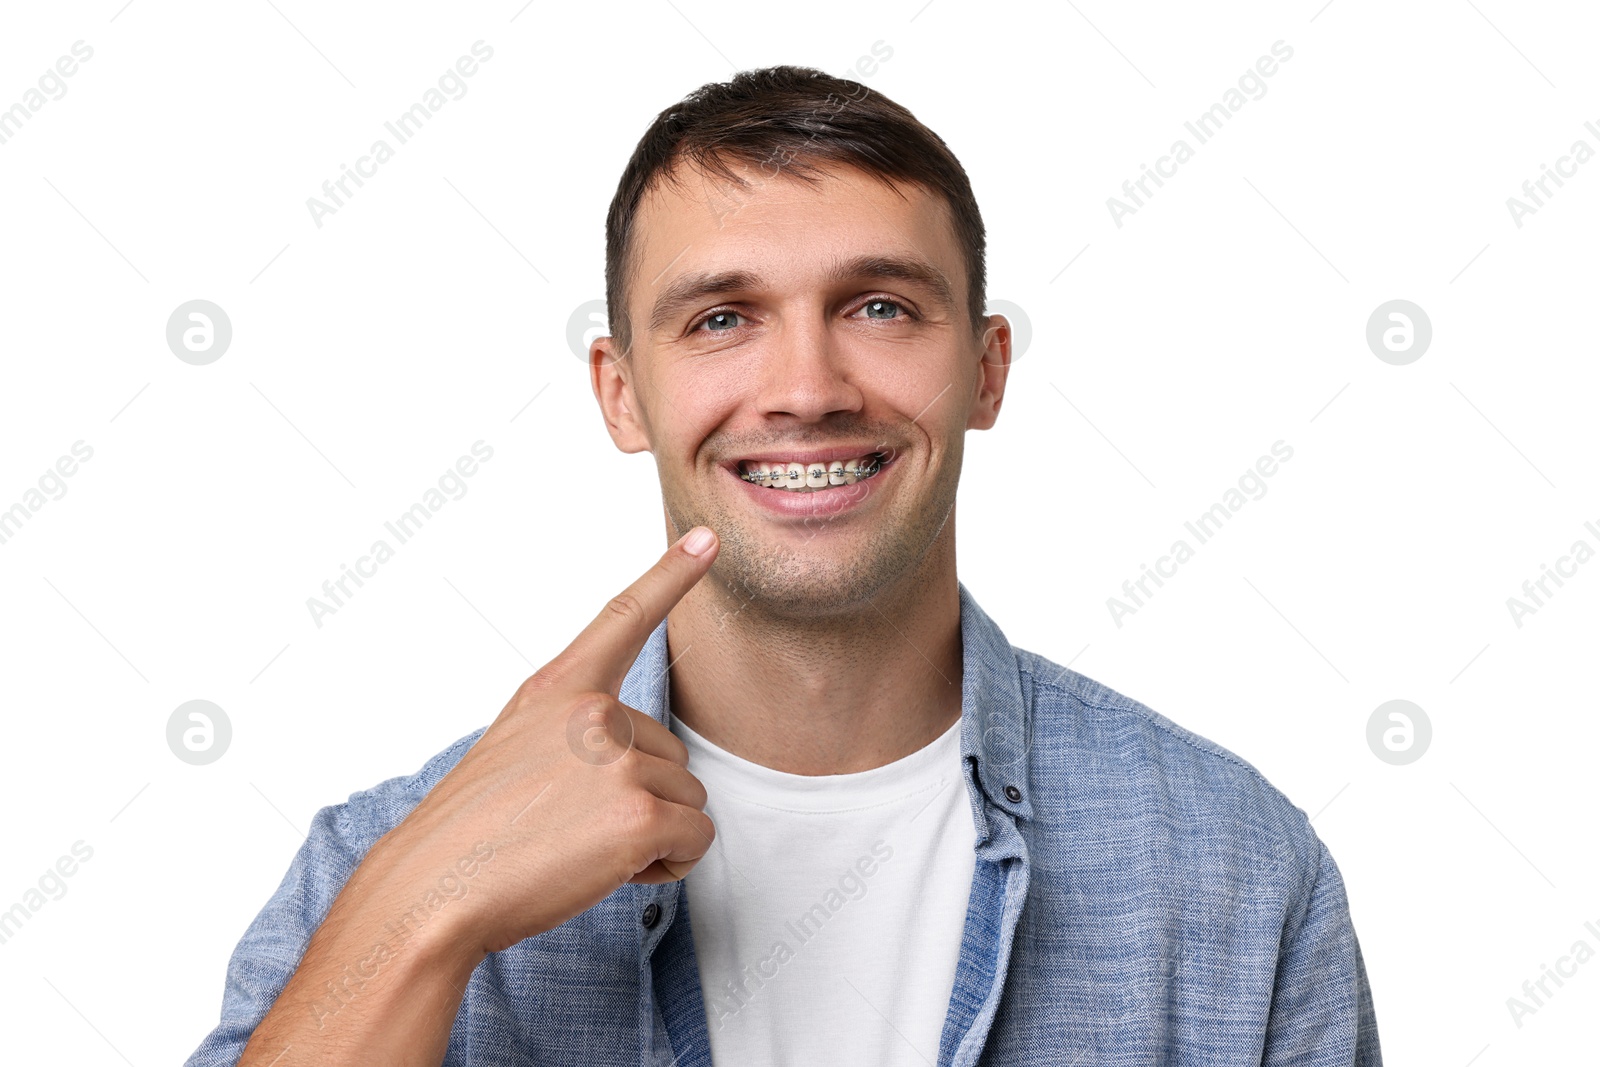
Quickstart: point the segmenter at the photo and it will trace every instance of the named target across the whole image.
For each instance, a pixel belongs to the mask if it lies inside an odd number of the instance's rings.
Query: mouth
[[[796,493],[812,493],[867,480],[877,475],[889,463],[889,453],[869,452],[858,456],[847,458],[800,460],[744,460],[737,465],[736,474],[744,481],[783,492]]]

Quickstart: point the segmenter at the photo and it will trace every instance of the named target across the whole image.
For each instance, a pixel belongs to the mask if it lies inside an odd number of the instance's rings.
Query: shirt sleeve
[[[229,959],[220,1022],[185,1063],[185,1067],[234,1067],[255,1030],[297,968],[313,933],[318,929],[335,899],[366,852],[363,842],[354,841],[348,825],[346,804],[322,808],[313,819],[310,831],[279,886],[245,932]]]
[[[1372,999],[1359,943],[1352,924],[1342,876],[1327,846],[1317,839],[1318,862],[1309,897],[1300,916],[1285,928],[1261,1062],[1266,1067],[1381,1067],[1382,1061]]]
[[[485,731],[481,728],[435,755],[416,774],[393,778],[350,796],[345,803],[324,807],[314,817],[307,836],[276,891],[248,927],[228,961],[220,1021],[185,1063],[184,1067],[235,1067],[248,1041],[298,967],[313,934],[321,926],[334,901],[374,843],[403,820]]]

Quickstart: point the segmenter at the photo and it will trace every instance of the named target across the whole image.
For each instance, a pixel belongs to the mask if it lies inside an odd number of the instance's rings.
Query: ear
[[[1002,314],[987,315],[983,332],[974,394],[967,424],[968,429],[990,429],[996,421],[1002,401],[1012,356],[1012,329],[1007,319]]]
[[[614,338],[604,335],[593,340],[588,355],[591,374],[591,384],[609,433],[618,449],[626,453],[649,451],[649,438],[642,420],[632,382],[633,369],[631,357],[623,355]]]

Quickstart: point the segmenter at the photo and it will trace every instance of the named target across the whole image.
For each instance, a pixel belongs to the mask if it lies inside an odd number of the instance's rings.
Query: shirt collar
[[[975,766],[978,782],[989,802],[1024,819],[1032,816],[1028,768],[1031,724],[1022,695],[1020,672],[1013,648],[997,625],[981,610],[964,585],[958,583],[963,664],[961,746],[962,760]],[[621,701],[667,726],[667,624],[663,620],[652,633],[625,678],[619,693]]]

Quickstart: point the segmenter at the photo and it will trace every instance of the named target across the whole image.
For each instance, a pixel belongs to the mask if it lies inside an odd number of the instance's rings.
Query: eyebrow
[[[918,258],[867,254],[836,262],[826,275],[826,280],[834,284],[856,280],[891,279],[912,283],[931,294],[933,302],[948,310],[954,307],[953,289],[943,272],[929,262]],[[718,272],[694,272],[675,279],[662,288],[652,307],[649,330],[654,332],[662,328],[682,309],[706,299],[733,292],[756,289],[761,285],[761,276],[749,270],[730,270]]]

